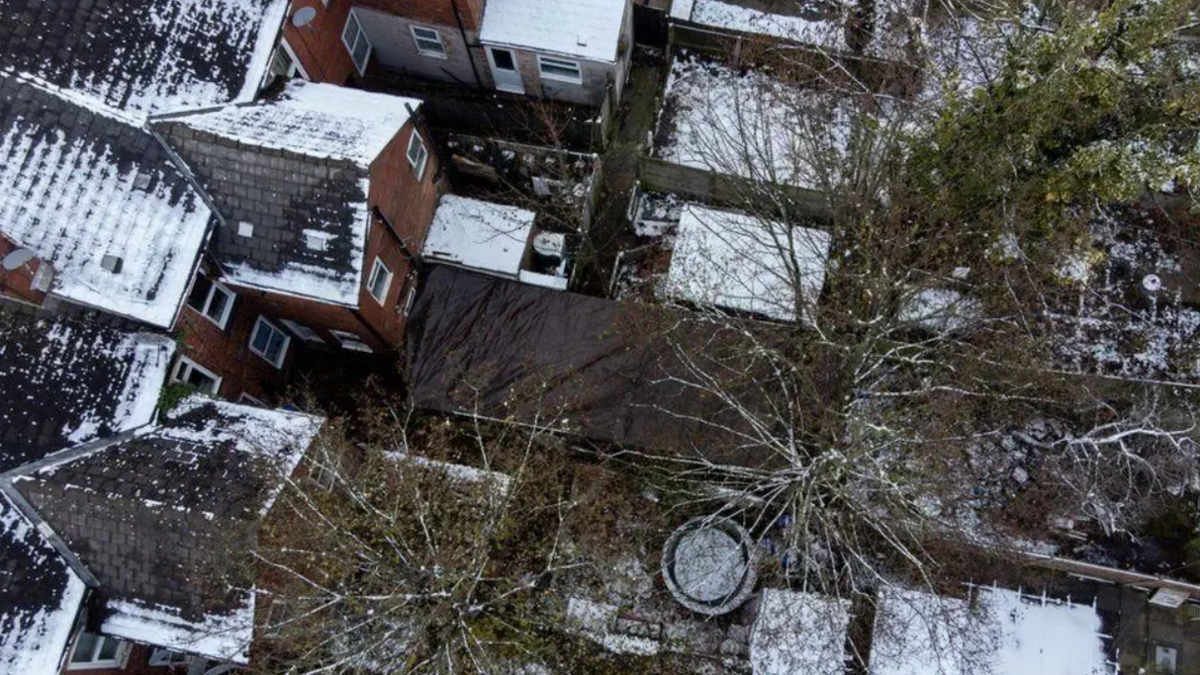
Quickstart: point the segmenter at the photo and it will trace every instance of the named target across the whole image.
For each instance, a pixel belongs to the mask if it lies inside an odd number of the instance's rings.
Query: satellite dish
[[[11,271],[15,270],[23,266],[32,260],[36,255],[33,250],[26,248],[18,248],[6,255],[0,263],[4,270]]]
[[[311,7],[302,7],[293,14],[292,23],[296,28],[301,28],[309,24],[315,19],[317,12],[315,8]]]

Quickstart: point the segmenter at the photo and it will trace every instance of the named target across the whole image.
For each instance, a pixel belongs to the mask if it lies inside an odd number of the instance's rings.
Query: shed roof
[[[77,99],[18,78],[0,74],[0,232],[53,265],[56,275],[51,292],[66,299],[161,327],[171,327],[184,299],[212,214],[152,135],[122,119],[80,106]],[[121,259],[120,269],[114,273],[102,265],[107,254]]]
[[[524,48],[544,53],[566,55],[588,60],[615,63],[628,0],[574,0],[565,3],[558,0],[488,0],[484,13],[480,35],[480,42]]]
[[[822,230],[800,227],[745,214],[688,204],[682,208],[678,233],[667,277],[665,293],[670,297],[695,303],[749,312],[780,320],[796,321],[796,287],[800,287],[802,308],[814,307],[823,289],[831,237]]]
[[[164,336],[119,330],[80,319],[45,317],[13,312],[0,305],[0,472],[10,470],[68,447],[151,423],[176,343]]]
[[[287,5],[287,0],[95,0],[89,3],[64,0],[7,0],[0,4],[0,71],[29,74],[58,87],[71,88],[102,105],[138,116],[252,99],[266,72]]]
[[[308,415],[267,410],[194,397],[181,403],[159,427],[62,461],[15,480],[16,487],[100,582],[98,593],[105,603],[101,632],[215,659],[246,663],[253,625],[253,581],[246,556],[255,544],[257,521],[264,515],[320,427],[321,421]]]
[[[424,258],[442,260],[481,270],[505,275],[514,278],[518,277],[533,228],[536,213],[521,208],[453,195],[444,195],[440,203],[422,249]]]

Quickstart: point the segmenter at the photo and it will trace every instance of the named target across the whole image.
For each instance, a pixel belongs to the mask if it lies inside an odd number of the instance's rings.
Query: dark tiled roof
[[[172,616],[185,624],[206,625],[212,617],[229,616],[253,607],[251,565],[247,552],[253,548],[259,519],[319,427],[316,418],[195,398],[185,401],[167,421],[154,430],[52,466],[15,481],[16,487],[100,582],[99,594],[115,614],[128,602]],[[128,635],[130,619],[125,615],[122,632],[101,623],[102,631],[206,654],[201,646],[173,645],[147,635]]]
[[[129,332],[93,323],[80,318],[58,318],[12,311],[11,306],[0,306],[0,471],[6,471],[77,444],[149,423],[174,349],[174,342],[161,336]]]
[[[6,497],[0,495],[0,673],[56,673],[58,662],[65,649],[73,622],[84,594],[84,583],[70,570],[66,563]]]
[[[160,124],[160,129],[213,199],[226,222],[217,228],[211,249],[236,282],[350,304],[356,303],[364,250],[367,218],[366,171],[347,161],[308,156],[245,144],[206,132],[196,131],[179,122]],[[314,250],[307,245],[306,230],[329,234],[326,251]],[[240,222],[253,224],[253,235],[247,238],[237,233]]]
[[[0,70],[28,73],[57,86],[73,88],[109,106],[138,113],[156,113],[221,104],[253,95],[283,17],[286,0],[208,0],[196,2],[177,0],[0,0]]]
[[[210,220],[210,211],[169,158],[165,149],[151,134],[126,121],[80,106],[78,100],[13,77],[0,74],[0,232],[52,263],[56,273],[53,294],[164,328],[172,324],[188,284]],[[111,254],[122,259],[121,269],[115,273],[102,267],[103,256]]]

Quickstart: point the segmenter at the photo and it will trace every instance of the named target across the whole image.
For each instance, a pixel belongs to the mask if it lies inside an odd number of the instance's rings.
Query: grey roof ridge
[[[100,582],[66,543],[40,515],[33,506],[15,486],[16,480],[34,472],[59,464],[72,461],[131,439],[143,430],[154,425],[152,423],[107,438],[89,442],[48,456],[15,468],[0,474],[0,491],[16,506],[18,510],[50,544],[89,588],[100,588]]]

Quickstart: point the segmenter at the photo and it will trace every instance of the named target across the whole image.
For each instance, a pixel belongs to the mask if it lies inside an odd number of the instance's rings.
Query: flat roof
[[[549,54],[560,54],[588,60],[615,63],[628,0],[572,0],[566,3],[559,0],[488,0],[484,13],[480,35],[480,42],[518,47]]]
[[[446,195],[441,200],[422,250],[423,257],[441,260],[480,270],[518,278],[536,217],[534,212],[516,207],[453,195]]]
[[[714,209],[694,204],[687,204],[682,208],[677,238],[666,281],[665,293],[668,297],[693,303],[749,312],[779,320],[796,321],[795,281],[792,270],[797,273],[804,307],[811,307],[817,302],[824,284],[826,263],[831,239],[829,234],[821,230],[794,226],[741,213]]]

